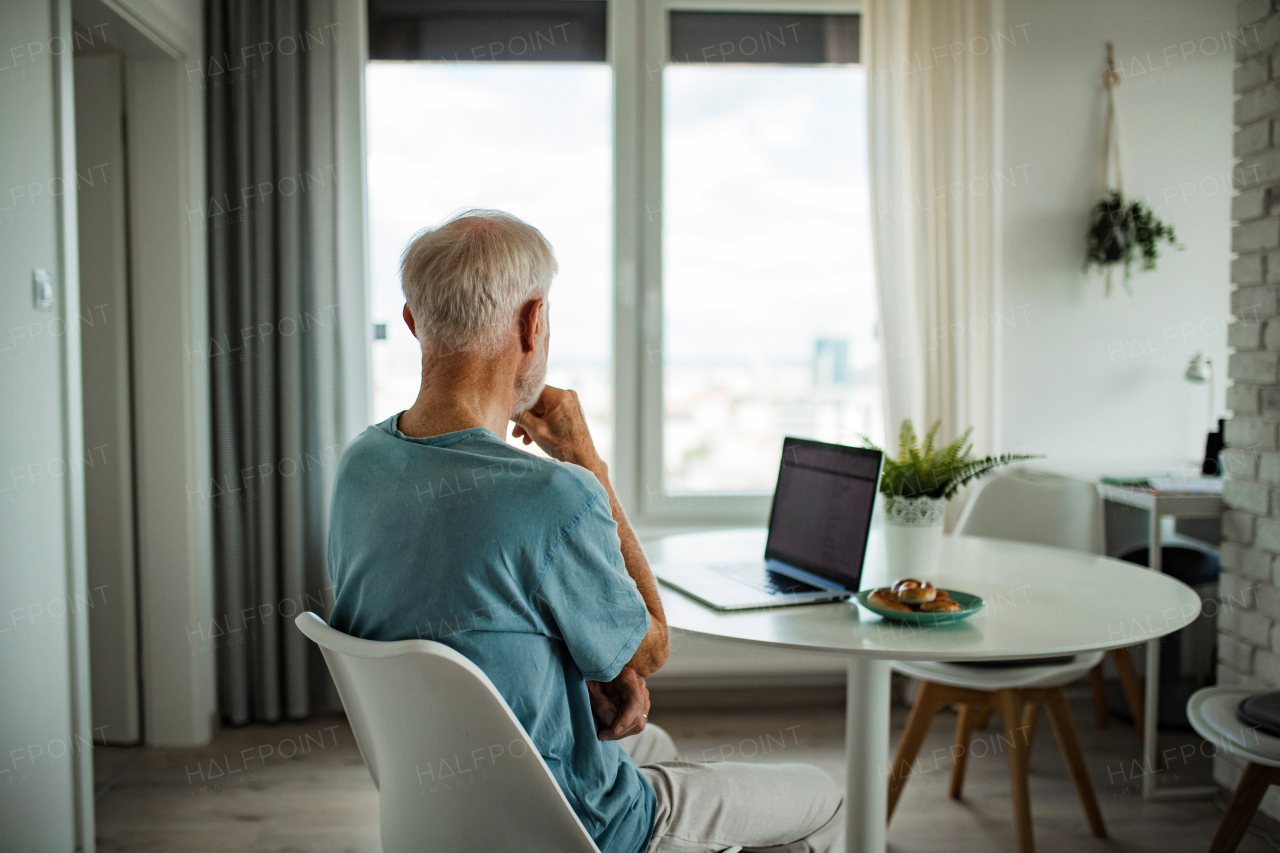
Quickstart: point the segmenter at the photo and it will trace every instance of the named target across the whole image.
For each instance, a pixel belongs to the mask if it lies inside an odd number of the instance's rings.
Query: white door
[[[74,72],[80,280],[88,598],[93,725],[98,737],[110,744],[129,744],[141,741],[133,466],[126,152],[122,58],[118,53],[76,54]]]

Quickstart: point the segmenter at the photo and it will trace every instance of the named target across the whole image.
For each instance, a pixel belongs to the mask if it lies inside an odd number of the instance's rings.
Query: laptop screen
[[[857,448],[786,437],[771,513],[765,557],[786,563],[853,590],[858,590],[878,481],[882,452],[866,448]]]

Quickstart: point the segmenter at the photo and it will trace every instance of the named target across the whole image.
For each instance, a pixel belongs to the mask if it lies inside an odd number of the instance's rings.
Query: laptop
[[[659,581],[717,610],[731,611],[844,600],[859,589],[882,458],[881,451],[786,437],[770,517],[764,560],[690,564],[661,564],[651,569]]]

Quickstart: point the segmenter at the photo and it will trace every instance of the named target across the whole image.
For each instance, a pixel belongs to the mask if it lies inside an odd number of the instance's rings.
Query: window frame
[[[608,0],[607,57],[614,74],[614,377],[615,423],[613,481],[621,499],[639,526],[653,528],[762,525],[768,522],[772,493],[731,493],[667,494],[663,484],[664,400],[662,242],[663,177],[663,71],[670,61],[668,20],[670,11],[815,13],[820,14],[862,13],[862,2],[850,0]],[[865,48],[865,20],[861,29]]]
[[[669,63],[668,12],[673,11],[840,14],[864,14],[861,0],[606,0],[606,61],[613,74],[613,348],[614,450],[610,473],[616,492],[636,525],[649,530],[722,526],[759,526],[768,522],[772,493],[708,493],[668,495],[663,487],[664,398],[663,393],[662,202],[663,70]],[[367,317],[372,260],[367,243],[368,225],[364,75],[368,61],[367,6],[362,2],[351,6],[358,20],[359,72],[343,83],[356,81],[358,121],[348,123],[339,160],[351,167],[339,172],[358,176],[364,290],[357,316]],[[363,343],[361,358],[348,361],[347,378],[361,404],[352,405],[345,426],[350,437],[363,428],[372,410],[371,337],[369,322],[352,324]],[[861,29],[864,58],[867,29],[864,21]]]

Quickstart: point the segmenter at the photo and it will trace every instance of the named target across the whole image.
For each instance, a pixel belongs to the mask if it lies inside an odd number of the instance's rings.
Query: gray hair
[[[546,297],[558,266],[551,246],[541,232],[516,217],[500,211],[476,209],[456,214],[439,226],[420,231],[407,246],[400,263],[402,287],[422,348],[440,352],[473,352],[490,355],[500,349],[504,333],[510,329],[522,305],[532,299]]]

